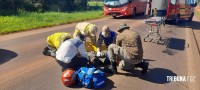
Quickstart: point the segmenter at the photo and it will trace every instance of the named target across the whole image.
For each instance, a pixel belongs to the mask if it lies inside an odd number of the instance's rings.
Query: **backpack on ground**
[[[102,71],[95,68],[96,67],[89,68],[85,67],[81,67],[77,72],[77,79],[79,83],[79,85],[80,85],[87,88],[100,88],[104,86],[105,84],[105,75],[103,71],[102,73]]]

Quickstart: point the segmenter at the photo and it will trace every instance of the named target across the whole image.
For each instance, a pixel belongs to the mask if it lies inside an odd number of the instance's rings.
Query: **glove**
[[[98,51],[96,56],[99,57],[101,56],[101,52],[99,51]]]

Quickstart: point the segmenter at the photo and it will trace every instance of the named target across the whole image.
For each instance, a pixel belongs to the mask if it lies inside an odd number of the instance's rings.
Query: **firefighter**
[[[108,57],[111,63],[111,64],[109,68],[104,68],[104,70],[109,72],[112,73],[116,74],[117,72],[117,60],[124,60],[124,62],[134,65],[136,66],[134,67],[138,67],[142,68],[142,71],[141,71],[143,74],[147,72],[148,66],[149,65],[148,63],[143,61],[143,51],[141,39],[139,34],[134,31],[129,30],[130,27],[125,24],[121,24],[118,30],[118,35],[116,39],[116,44],[110,44],[108,48]],[[118,58],[120,59],[117,59]]]
[[[73,34],[73,37],[75,37],[79,35],[80,34],[84,35],[85,37],[89,37],[91,41],[92,44],[96,46],[96,34],[98,30],[97,26],[93,24],[86,22],[81,22],[83,23],[78,23],[75,28],[75,30]]]
[[[56,60],[58,64],[62,67],[62,73],[65,69],[70,68],[71,68],[75,70],[79,68],[79,67],[83,67],[87,65],[89,58],[85,49],[85,47],[83,43],[83,42],[85,38],[85,36],[80,34],[80,35],[77,36],[77,37],[67,40],[61,44],[61,45],[58,49],[56,53]]]
[[[55,33],[47,37],[47,47],[44,49],[43,54],[49,56],[55,57],[56,53],[56,51],[59,47],[61,44],[62,43],[66,40],[70,39],[71,37],[72,39],[72,35],[68,33],[64,32],[59,32]]]

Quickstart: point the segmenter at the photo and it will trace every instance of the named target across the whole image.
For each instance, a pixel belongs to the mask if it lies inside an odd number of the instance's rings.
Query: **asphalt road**
[[[195,60],[190,57],[194,57],[200,59],[196,56],[200,54],[193,53],[197,48],[192,32],[192,28],[189,26],[193,24],[184,21],[180,21],[182,22],[176,26],[167,24],[166,26],[162,26],[161,34],[163,38],[163,41],[167,42],[163,44],[159,44],[147,42],[143,42],[144,54],[144,59],[150,63],[149,69],[147,74],[143,75],[141,74],[139,69],[129,72],[119,70],[120,74],[111,76],[112,75],[107,74],[106,86],[101,89],[108,90],[112,89],[121,90],[123,89],[128,90],[167,90],[195,90],[193,89],[199,90],[199,73],[195,70],[199,68],[191,68],[194,66],[199,65],[199,62],[188,60]],[[43,55],[42,52],[46,44],[46,37],[56,32],[68,32],[72,34],[75,26],[77,23],[62,25],[53,27],[38,29],[30,31],[23,32],[0,36],[0,90],[53,90],[76,89],[84,89],[86,88],[77,87],[69,88],[62,85],[61,80],[61,68],[56,62],[54,58],[48,57]],[[127,18],[113,19],[109,17],[107,18],[100,19],[88,21],[97,25],[100,31],[103,25],[108,25],[112,30],[116,31],[121,23],[127,23],[131,28],[129,29],[134,30],[140,34],[143,39],[147,32],[147,25],[143,23],[144,17],[141,16],[133,18]],[[194,76],[193,80],[183,81],[167,81],[167,76]]]

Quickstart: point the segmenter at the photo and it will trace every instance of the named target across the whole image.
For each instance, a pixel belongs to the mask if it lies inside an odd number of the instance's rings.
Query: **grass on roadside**
[[[196,6],[198,7],[195,7],[195,14],[200,20],[200,6]]]
[[[81,21],[92,19],[100,18],[104,16],[102,10],[99,10],[95,11],[88,11],[74,12],[70,13],[56,12],[47,12],[43,13],[29,12],[25,12],[18,14],[20,15],[14,16],[0,16],[0,35],[9,33],[14,32],[23,31],[32,29],[36,28],[45,27],[56,25],[64,24],[69,23]]]
[[[195,11],[195,15],[200,19],[200,12],[199,11]]]

